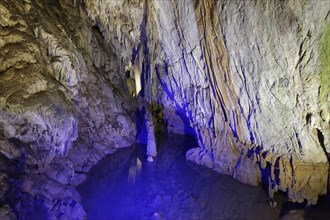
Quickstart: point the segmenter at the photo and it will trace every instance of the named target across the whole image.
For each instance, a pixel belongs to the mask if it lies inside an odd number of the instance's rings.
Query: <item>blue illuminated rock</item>
[[[91,1],[86,1],[88,14],[94,23],[99,25],[106,39],[116,47],[124,62],[137,61],[142,73],[144,100],[161,105],[169,131],[194,134],[200,147],[189,151],[186,155],[188,159],[234,177],[244,182],[254,185],[261,181],[266,181],[271,187],[270,191],[281,190],[287,192],[290,200],[301,202],[305,199],[312,203],[316,203],[318,195],[325,194],[327,189],[328,163],[327,154],[330,150],[329,84],[327,62],[328,47],[329,5],[327,1],[239,1],[130,1],[130,5],[120,1]]]
[[[155,105],[161,113],[152,112],[169,132],[194,135],[200,147],[189,150],[186,155],[188,159],[252,185],[264,182],[268,183],[270,197],[277,190],[286,191],[290,200],[301,202],[305,199],[315,205],[319,196],[327,192],[330,145],[330,140],[329,5],[328,1],[246,1],[176,0],[172,1],[148,0],[113,1],[103,0],[57,0],[52,2],[33,0],[0,0],[0,151],[1,173],[8,174],[13,187],[10,206],[0,208],[11,215],[18,212],[25,197],[32,203],[46,204],[49,215],[54,217],[63,212],[63,219],[73,212],[82,219],[85,215],[77,198],[72,198],[76,193],[73,186],[84,180],[86,172],[105,155],[135,142],[137,134],[137,101],[131,97],[131,87],[125,81],[125,67],[132,66],[135,83],[141,82],[142,89],[138,95],[144,102]],[[0,202],[4,204],[8,184],[1,175],[0,184],[6,186],[0,193]],[[21,178],[17,173],[27,176],[32,175],[27,184],[19,185]],[[43,191],[63,189],[67,189],[61,196]],[[44,185],[38,183],[40,175]]]
[[[22,1],[0,1],[0,162],[7,161],[1,168],[1,173],[8,174],[8,179],[0,179],[0,184],[4,186],[0,192],[0,204],[9,203],[11,210],[21,219],[83,219],[86,214],[80,205],[74,186],[85,179],[84,174],[97,162],[107,154],[112,152],[117,148],[128,146],[135,142],[134,101],[128,94],[123,80],[125,76],[121,72],[120,60],[110,46],[106,47],[99,30],[90,23],[82,5],[74,7],[73,1],[39,2],[26,0]],[[48,210],[46,215],[34,210],[34,206]],[[29,212],[36,212],[35,216],[29,216]]]

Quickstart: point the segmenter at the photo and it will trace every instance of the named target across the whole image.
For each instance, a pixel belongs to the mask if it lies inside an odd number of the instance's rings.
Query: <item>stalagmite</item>
[[[66,0],[0,0],[0,178],[0,210],[21,219],[34,218],[18,208],[35,207],[42,200],[43,219],[54,219],[59,216],[64,219],[85,219],[86,215],[75,187],[84,180],[90,168],[107,154],[139,142],[147,145],[148,161],[152,161],[157,154],[155,131],[160,123],[164,131],[192,135],[199,145],[186,151],[186,159],[233,177],[242,182],[256,186],[261,182],[267,184],[270,198],[278,191],[284,191],[289,201],[316,205],[319,196],[327,194],[329,189],[330,117],[330,44],[330,6],[328,0],[266,0],[233,1],[223,0]],[[129,77],[125,77],[125,65],[132,63]],[[156,109],[149,109],[147,105],[156,105]],[[144,139],[140,140],[139,132],[143,133]],[[12,199],[5,198],[9,193]]]
[[[146,115],[147,133],[147,154],[148,158],[146,159],[150,162],[153,162],[153,158],[157,156],[157,151],[155,137],[154,130],[154,126],[152,118],[152,115],[150,111],[147,111]]]

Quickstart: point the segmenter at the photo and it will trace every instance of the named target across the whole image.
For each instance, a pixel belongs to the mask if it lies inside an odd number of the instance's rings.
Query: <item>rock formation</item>
[[[204,0],[199,1],[187,0],[162,1],[158,0],[57,0],[53,1],[31,0],[1,0],[0,5],[0,114],[1,185],[0,199],[11,195],[12,200],[0,208],[9,215],[17,215],[19,208],[15,204],[27,197],[36,203],[43,200],[49,211],[48,215],[59,218],[75,209],[78,217],[84,215],[73,186],[84,180],[84,173],[104,155],[134,142],[136,134],[134,112],[137,107],[136,101],[130,96],[125,80],[125,67],[132,64],[135,75],[140,77],[142,89],[139,96],[157,108],[168,131],[194,135],[200,146],[187,152],[188,159],[222,173],[230,175],[243,182],[255,185],[262,181],[269,185],[270,196],[277,190],[287,192],[289,200],[301,202],[305,199],[315,205],[318,196],[327,192],[330,145],[330,68],[329,63],[330,43],[330,6],[328,1],[298,1],[256,0],[252,1]],[[49,186],[50,194],[37,187],[40,183]],[[59,198],[54,189],[66,191]]]
[[[5,201],[4,197],[9,198],[10,212],[21,218],[32,218],[27,210],[34,210],[35,219],[70,218],[82,217],[86,214],[79,204],[79,194],[75,191],[74,186],[84,180],[85,173],[106,154],[112,152],[117,148],[131,145],[135,140],[134,103],[125,88],[123,69],[119,57],[110,45],[106,45],[98,28],[90,22],[83,6],[74,5],[74,1],[16,1],[6,0],[0,2],[0,118],[1,182],[6,187],[1,187],[1,205]],[[40,213],[32,208],[43,210],[46,206],[47,213]],[[8,206],[3,206],[1,210],[8,209]]]
[[[308,1],[142,1],[86,1],[88,13],[95,23],[99,23],[103,34],[108,41],[118,45],[117,49],[124,60],[138,62],[142,71],[143,93],[145,100],[156,103],[162,107],[168,124],[185,128],[182,132],[192,129],[200,148],[191,150],[187,153],[187,158],[250,184],[257,184],[261,181],[268,182],[271,192],[279,190],[287,192],[290,200],[302,202],[304,198],[316,204],[317,196],[326,192],[328,171],[329,135],[329,71],[327,58],[329,53],[329,4],[325,1],[312,2]],[[176,123],[180,118],[183,123]]]

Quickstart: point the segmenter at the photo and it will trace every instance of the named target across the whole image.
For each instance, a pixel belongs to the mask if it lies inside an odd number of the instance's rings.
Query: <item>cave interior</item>
[[[330,0],[252,0],[248,1],[228,0],[0,0],[0,219],[116,219],[120,220],[149,219],[191,220],[215,219],[330,219],[330,180],[329,169],[330,147]]]

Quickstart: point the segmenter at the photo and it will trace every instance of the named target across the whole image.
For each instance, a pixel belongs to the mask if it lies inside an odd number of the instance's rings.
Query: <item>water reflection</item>
[[[219,174],[185,160],[185,153],[189,147],[196,147],[194,140],[188,137],[169,135],[158,142],[159,152],[153,163],[147,162],[145,145],[135,145],[131,147],[119,150],[100,161],[90,172],[86,181],[77,188],[82,197],[82,203],[90,219],[132,220],[149,219],[191,220],[198,219],[278,219],[279,210],[271,208],[267,203],[266,193],[259,187],[245,185],[227,176]]]
[[[129,168],[128,175],[128,182],[133,183],[135,183],[136,178],[139,174],[141,172],[142,164],[141,160],[137,157],[132,159],[131,164]]]

